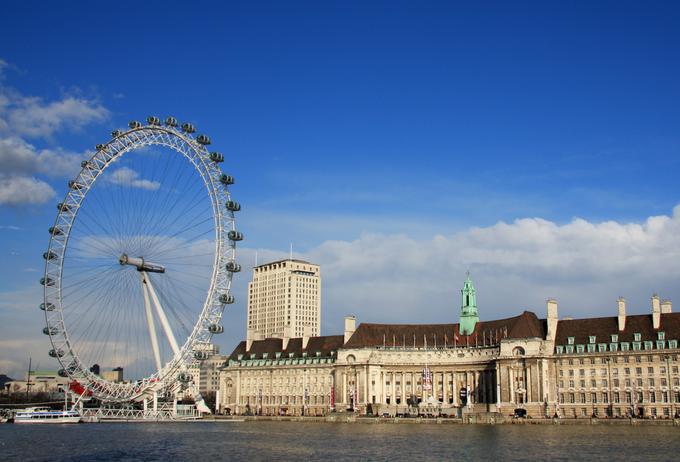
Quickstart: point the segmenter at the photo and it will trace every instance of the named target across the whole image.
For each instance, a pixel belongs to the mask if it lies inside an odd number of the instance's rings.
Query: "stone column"
[[[403,405],[405,405],[405,392],[406,394],[405,387],[405,383],[406,373],[402,372],[401,373],[401,379],[400,384],[401,394],[400,398],[402,406]]]
[[[514,371],[512,367],[508,367],[508,371],[509,387],[510,397],[509,402],[514,404],[515,402],[514,389]]]
[[[497,411],[500,406],[502,401],[501,390],[501,382],[500,365],[497,361],[496,364],[496,399]]]
[[[240,370],[236,370],[236,389],[235,393],[236,397],[235,403],[236,402],[235,410],[238,414],[240,407],[240,395],[241,375]]]
[[[531,370],[531,366],[529,365],[525,367],[526,373],[526,403],[533,402],[532,395],[533,389],[531,381],[532,377]]]
[[[455,370],[452,373],[452,391],[453,405],[458,407],[459,403],[458,380],[458,374]]]
[[[448,407],[448,393],[449,385],[448,376],[448,372],[444,371],[442,374],[442,384],[443,392],[442,390],[443,404]]]

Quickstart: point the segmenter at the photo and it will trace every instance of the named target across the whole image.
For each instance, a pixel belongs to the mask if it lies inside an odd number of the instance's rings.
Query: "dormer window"
[[[262,358],[265,359],[268,357],[268,353],[263,353]]]
[[[665,332],[661,332],[663,331],[659,332],[658,333],[658,340],[665,340]]]
[[[574,343],[574,337],[568,337],[568,343],[569,345],[573,345]]]
[[[278,359],[281,357],[281,352],[276,352],[275,354],[275,358]]]
[[[634,333],[634,341],[636,342],[640,342],[641,340],[641,334],[639,333]]]
[[[615,343],[618,342],[618,334],[612,334],[611,337],[611,342]]]
[[[289,358],[293,358],[294,357],[294,353],[292,352],[289,353]]]
[[[596,343],[596,336],[589,336],[589,343],[593,344]]]

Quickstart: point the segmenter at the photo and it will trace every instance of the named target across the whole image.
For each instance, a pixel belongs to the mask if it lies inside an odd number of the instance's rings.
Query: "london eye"
[[[60,375],[67,377],[92,396],[106,402],[126,402],[154,393],[187,389],[192,384],[191,367],[208,357],[207,349],[213,335],[223,333],[222,314],[227,305],[234,303],[234,296],[230,293],[233,275],[241,270],[236,258],[236,243],[244,238],[235,226],[235,214],[241,207],[229,194],[234,178],[220,169],[225,157],[220,152],[208,150],[212,140],[206,135],[195,135],[195,126],[169,117],[162,121],[152,115],[145,124],[133,120],[127,129],[113,131],[110,141],[97,145],[93,156],[81,163],[80,171],[68,184],[68,191],[57,207],[57,216],[49,232],[49,246],[44,254],[45,270],[41,283],[44,289],[43,309],[46,325],[43,331],[51,340],[49,354],[61,363]],[[107,371],[119,371],[119,376],[103,373]]]

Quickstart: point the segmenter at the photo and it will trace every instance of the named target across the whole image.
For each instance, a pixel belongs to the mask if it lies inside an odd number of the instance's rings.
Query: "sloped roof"
[[[521,314],[510,318],[488,321],[480,321],[476,324],[474,332],[469,336],[460,335],[459,324],[385,324],[361,323],[345,346],[345,348],[361,348],[381,346],[401,346],[421,348],[426,344],[431,347],[436,343],[437,345],[469,344],[483,345],[496,344],[501,338],[545,338],[546,327],[545,320],[540,320],[533,312],[525,311]]]
[[[636,315],[627,315],[624,331],[618,332],[618,316],[609,317],[562,320],[558,321],[556,337],[556,344],[567,345],[569,337],[574,337],[574,344],[589,344],[589,336],[596,336],[596,343],[609,343],[613,334],[618,334],[618,342],[634,342],[634,333],[641,333],[641,341],[656,340],[659,331],[665,332],[667,339],[680,339],[680,313],[666,313],[661,315],[660,329],[655,330],[653,326],[652,314]]]
[[[343,346],[344,335],[335,335],[331,336],[326,336],[310,337],[306,348],[302,349],[302,338],[291,338],[285,350],[283,350],[283,340],[280,338],[269,338],[252,342],[250,350],[246,351],[247,341],[241,341],[230,355],[230,359],[237,359],[239,355],[245,355],[249,360],[254,353],[256,359],[262,359],[265,352],[270,360],[275,357],[276,352],[281,352],[282,356],[289,357],[292,352],[294,357],[302,357],[303,352],[307,352],[309,356],[315,356],[318,351],[322,357],[330,356],[332,351],[336,351]]]

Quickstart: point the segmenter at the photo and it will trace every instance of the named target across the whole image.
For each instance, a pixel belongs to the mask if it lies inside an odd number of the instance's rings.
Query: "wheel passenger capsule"
[[[234,211],[232,212],[240,211],[241,209],[241,205],[237,202],[229,200],[225,203],[227,210]]]
[[[233,176],[225,174],[222,174],[220,177],[220,183],[222,183],[224,185],[230,185],[234,184],[235,180]]]
[[[234,230],[232,230],[228,232],[228,238],[233,241],[239,241],[243,240],[243,236],[244,237],[242,233]]]
[[[174,127],[172,128],[177,127],[178,123],[177,119],[171,116],[165,119],[165,125],[167,126]]]
[[[235,301],[235,297],[231,294],[223,294],[219,296],[219,302],[222,304],[233,304]]]
[[[240,272],[241,268],[241,265],[233,261],[229,261],[225,266],[226,270],[233,273]]]
[[[141,128],[142,124],[138,121],[133,121],[135,120],[131,121],[130,121],[128,125],[131,129],[136,129]]]

